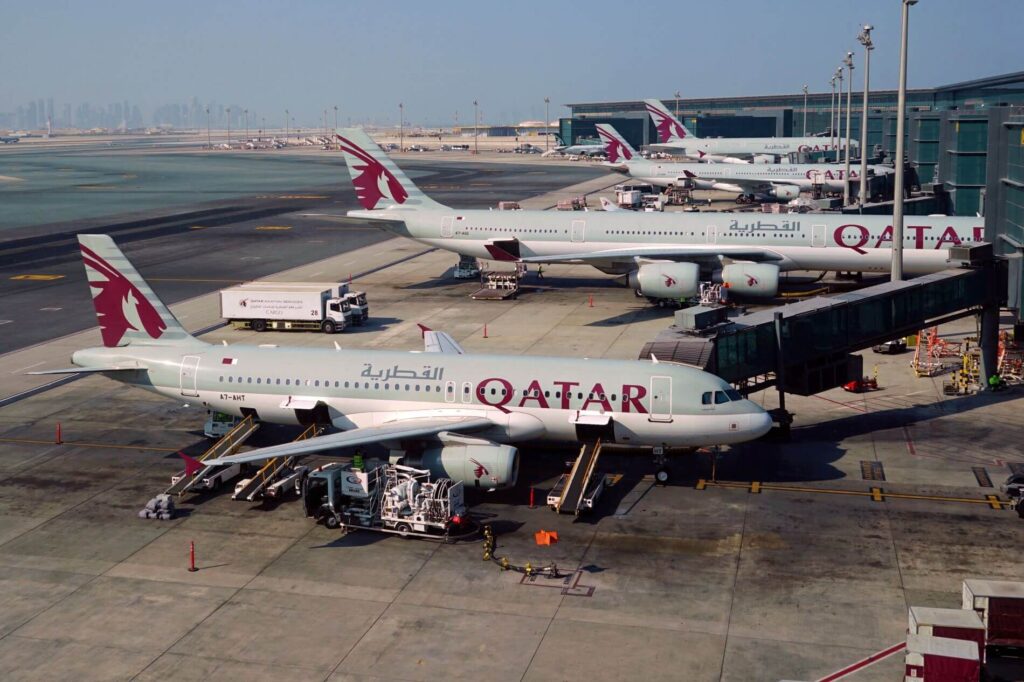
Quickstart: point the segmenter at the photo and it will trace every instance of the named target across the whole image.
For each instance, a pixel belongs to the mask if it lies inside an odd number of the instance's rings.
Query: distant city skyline
[[[322,127],[324,109],[332,126],[337,105],[339,123],[398,124],[400,102],[410,125],[473,125],[474,99],[485,124],[545,119],[544,97],[549,97],[551,119],[565,115],[566,102],[668,97],[677,90],[686,98],[798,93],[805,82],[813,92],[828,92],[828,79],[848,49],[860,67],[861,50],[855,38],[863,22],[873,24],[872,88],[895,88],[900,0],[863,0],[858,3],[824,3],[801,0],[772,4],[751,0],[698,4],[656,1],[635,7],[605,0],[580,5],[523,0],[508,7],[461,0],[432,3],[395,2],[385,8],[369,2],[194,0],[165,3],[112,0],[98,4],[43,1],[30,5],[1,0],[0,61],[6,65],[0,92],[0,127],[23,127],[17,121],[72,123],[77,127],[205,126],[208,105],[213,126],[230,124],[243,126],[246,108],[251,128],[284,126],[286,108],[298,127]],[[990,0],[979,5],[952,0],[922,0],[911,9],[909,88],[928,87],[1022,69],[1016,34],[1024,18],[1024,4],[1018,0]],[[862,74],[854,71],[854,87],[859,90]]]

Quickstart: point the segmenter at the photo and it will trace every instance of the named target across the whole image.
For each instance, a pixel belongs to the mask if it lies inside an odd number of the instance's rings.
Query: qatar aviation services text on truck
[[[239,328],[249,328],[259,332],[269,330],[317,330],[327,333],[335,333],[352,324],[362,324],[368,316],[368,307],[364,292],[349,292],[347,284],[327,283],[249,282],[220,291],[221,316]]]

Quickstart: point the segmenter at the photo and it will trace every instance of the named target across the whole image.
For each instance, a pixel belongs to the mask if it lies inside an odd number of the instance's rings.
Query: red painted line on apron
[[[864,668],[901,651],[905,649],[905,642],[901,642],[886,649],[882,650],[820,679],[816,682],[832,682]]]
[[[918,456],[914,442],[909,431],[908,427],[904,426],[903,429],[907,446],[908,451],[911,456],[916,457]]]

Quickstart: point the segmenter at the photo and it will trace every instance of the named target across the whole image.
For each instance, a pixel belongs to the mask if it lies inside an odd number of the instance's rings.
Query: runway
[[[10,221],[28,223],[0,231],[0,354],[93,326],[95,320],[74,236],[82,231],[111,234],[149,279],[165,302],[172,303],[249,279],[260,277],[334,254],[341,254],[390,238],[381,230],[303,214],[340,214],[357,207],[341,157],[251,155],[229,153],[217,162],[247,172],[217,186],[234,197],[203,201],[208,195],[184,179],[196,165],[209,161],[198,154],[50,153],[18,154],[22,166],[31,158],[36,167],[62,168],[71,156],[95,170],[116,160],[128,175],[138,169],[136,180],[100,191],[85,190],[76,183],[38,182],[49,187],[34,199],[54,206],[30,211],[14,182],[0,188],[0,207]],[[415,159],[401,162],[412,178],[437,200],[455,207],[493,206],[500,200],[518,200],[603,175],[601,168],[533,164],[453,162]],[[118,197],[132,197],[144,194],[149,209],[70,220],[47,221],[65,214],[65,206],[78,205],[84,216],[118,205]],[[322,273],[323,279],[343,279],[360,270],[359,263],[342,261],[342,270]],[[174,171],[172,179],[142,170],[155,156]],[[11,159],[0,155],[0,175],[18,175]],[[266,192],[266,181],[278,179],[282,184],[274,192]],[[283,174],[278,169],[298,165],[309,167]],[[21,203],[20,215],[8,200],[11,196]]]

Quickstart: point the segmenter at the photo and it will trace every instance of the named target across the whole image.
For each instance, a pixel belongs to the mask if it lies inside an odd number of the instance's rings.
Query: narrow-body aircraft
[[[562,443],[596,439],[640,447],[695,447],[744,442],[765,434],[772,425],[767,413],[719,378],[697,369],[672,363],[556,357],[480,355],[466,353],[448,334],[424,329],[424,352],[328,349],[208,344],[188,334],[107,235],[78,235],[104,345],[76,351],[71,358],[75,367],[32,374],[98,373],[132,386],[229,414],[280,424],[328,423],[343,431],[203,462],[207,465],[257,461],[375,443],[406,453],[407,462],[480,488],[492,489],[515,485],[519,454],[513,443],[533,441]]]

